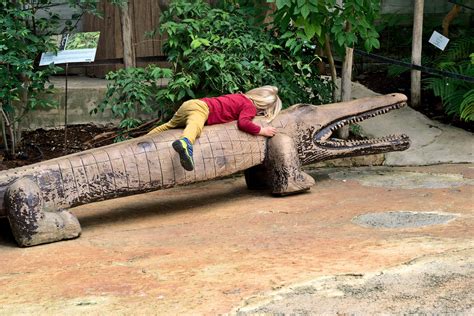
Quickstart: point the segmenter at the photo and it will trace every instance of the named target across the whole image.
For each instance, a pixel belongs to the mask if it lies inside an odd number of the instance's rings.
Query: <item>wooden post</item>
[[[331,79],[333,83],[332,94],[332,98],[333,102],[337,102],[336,87],[335,89],[336,84],[337,74],[335,64],[332,53],[331,48],[331,44],[329,34],[325,34],[325,53],[330,67]]]
[[[352,77],[353,55],[353,48],[347,47],[346,45],[345,50],[345,56],[342,67],[341,90],[341,101],[347,101],[351,100]]]
[[[128,0],[120,8],[121,26],[122,30],[123,50],[123,56],[124,64],[125,68],[134,67],[136,66],[135,59],[135,55],[133,47],[133,36],[131,16],[130,9]]]
[[[353,48],[345,46],[345,53],[342,67],[341,78],[341,101],[347,101],[351,100],[352,80],[353,55]],[[339,129],[337,132],[338,137],[342,139],[347,139],[349,136],[349,124]],[[351,32],[351,26],[350,22],[346,21],[345,32]]]
[[[414,8],[414,19],[413,23],[412,44],[412,64],[417,65],[421,65],[422,41],[423,19],[424,0],[414,0],[415,5]],[[421,72],[417,70],[411,70],[411,104],[413,108],[419,107],[421,100]]]
[[[353,54],[353,48],[347,47],[346,45],[345,50],[345,55],[342,67],[341,88],[341,101],[347,101],[351,100],[352,78]],[[343,127],[338,130],[338,137],[346,140],[349,136],[349,125]]]

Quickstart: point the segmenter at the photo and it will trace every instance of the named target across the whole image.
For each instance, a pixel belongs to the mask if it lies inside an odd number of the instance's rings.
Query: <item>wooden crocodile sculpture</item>
[[[399,94],[388,95],[320,106],[300,104],[283,111],[270,124],[278,129],[277,135],[269,139],[244,133],[237,129],[235,122],[205,127],[201,136],[194,146],[195,170],[190,172],[184,170],[180,165],[178,156],[171,146],[171,142],[181,135],[179,130],[171,130],[157,135],[147,136],[50,160],[36,164],[0,172],[0,214],[8,217],[15,239],[20,246],[29,246],[79,237],[81,229],[78,219],[67,209],[83,204],[218,178],[245,170],[246,183],[250,189],[269,188],[274,195],[285,195],[301,192],[309,189],[315,183],[312,177],[300,170],[301,165],[342,157],[372,154],[407,149],[410,143],[407,135],[393,136],[378,139],[351,141],[330,139],[332,132],[343,126],[400,108],[406,104],[406,96]],[[257,118],[261,125],[267,124]]]

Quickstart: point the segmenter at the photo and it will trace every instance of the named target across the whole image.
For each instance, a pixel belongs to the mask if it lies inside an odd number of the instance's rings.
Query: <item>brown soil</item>
[[[40,129],[32,131],[23,132],[22,136],[23,138],[22,143],[15,157],[12,157],[3,150],[0,154],[1,159],[0,164],[0,170],[8,169],[22,166],[58,157],[92,148],[92,146],[88,144],[95,136],[112,130],[112,128],[100,127],[93,125],[73,125],[67,127],[67,145],[65,145],[65,129],[59,129],[50,130]],[[112,143],[113,140],[100,144],[101,146]]]

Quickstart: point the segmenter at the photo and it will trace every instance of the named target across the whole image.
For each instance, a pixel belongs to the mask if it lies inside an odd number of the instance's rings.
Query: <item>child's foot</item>
[[[172,145],[174,150],[179,154],[180,158],[180,162],[184,169],[188,171],[192,171],[194,169],[193,152],[193,147],[189,140],[185,137],[184,137],[173,142]]]

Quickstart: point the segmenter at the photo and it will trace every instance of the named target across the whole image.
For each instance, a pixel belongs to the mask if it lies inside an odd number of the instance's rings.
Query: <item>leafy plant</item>
[[[472,34],[462,25],[455,25],[450,34],[450,41],[445,51],[441,51],[431,44],[423,46],[423,52],[421,64],[428,67],[439,68],[439,64],[447,61],[460,60],[466,57],[472,49],[473,44]],[[385,21],[381,23],[380,27],[384,29],[384,40],[382,48],[384,50],[384,55],[392,55],[391,57],[407,63],[411,63],[411,49],[412,37],[405,34],[411,34],[412,24],[403,25],[393,24]],[[433,33],[433,29],[440,31],[439,19],[425,18],[423,32],[423,42],[427,42]],[[411,71],[409,67],[398,65],[389,65],[387,68],[387,74],[392,78]]]
[[[269,0],[276,3],[277,10],[274,19],[282,38],[286,40],[285,46],[296,55],[303,49],[305,43],[312,43],[324,48],[330,64],[332,80],[335,81],[336,73],[331,47],[333,46],[340,56],[344,56],[344,47],[353,47],[362,42],[367,51],[380,47],[379,36],[374,22],[379,10],[380,0],[367,0],[345,1],[339,5],[337,0]]]
[[[275,37],[260,24],[258,19],[249,17],[251,10],[247,7],[223,3],[217,8],[212,8],[203,1],[178,0],[171,2],[168,8],[162,15],[158,32],[168,38],[163,47],[172,65],[172,73],[167,86],[161,88],[156,92],[155,101],[165,109],[170,109],[189,98],[197,98],[244,91],[266,84],[279,86],[283,102],[287,105],[301,102],[319,104],[329,101],[330,85],[319,78],[315,63],[314,47],[307,45],[308,53],[295,55],[282,46],[283,41]],[[102,110],[108,107],[125,108],[119,99],[104,104]],[[135,80],[131,76],[129,80]]]
[[[48,77],[61,69],[52,65],[47,67],[38,68],[37,61],[42,52],[56,50],[55,45],[49,40],[51,35],[58,32],[61,22],[59,15],[51,10],[57,5],[55,0],[29,1],[21,0],[19,1],[0,1],[0,110],[4,143],[7,151],[14,155],[21,138],[19,125],[23,117],[29,112],[39,108],[55,106],[53,101],[42,96],[52,92],[53,86],[48,84]],[[93,0],[75,1],[70,0],[69,3],[73,6],[77,6],[84,10],[96,7]],[[72,20],[66,22],[66,28],[73,25]]]
[[[397,77],[403,74],[411,71],[410,67],[399,65],[392,64],[387,67],[387,75],[390,77]],[[433,63],[433,57],[427,56],[422,56],[421,65],[429,65]],[[411,58],[409,57],[404,57],[406,58],[402,58],[399,60],[408,64],[411,64]]]
[[[150,113],[155,110],[154,106],[163,95],[159,90],[161,84],[164,78],[170,78],[172,74],[170,70],[157,67],[150,64],[147,68],[127,68],[121,69],[115,72],[110,72],[105,78],[111,81],[108,86],[105,98],[98,106],[91,111],[92,115],[99,111],[103,112],[106,108],[110,108],[113,114],[122,119],[118,127],[125,131],[129,130],[141,124],[140,114],[145,113]],[[118,140],[126,139],[125,135]]]
[[[448,115],[458,116],[461,119],[468,121],[474,121],[474,89],[472,83],[456,79],[443,77],[443,78],[432,77],[432,78],[425,79],[426,88],[431,89],[436,96],[439,96],[442,100],[445,111]],[[445,67],[444,69],[464,75],[474,77],[474,65],[471,64],[466,66],[457,66]]]
[[[168,39],[164,46],[165,51],[173,64],[176,78],[186,75],[191,75],[195,80],[195,92],[193,96],[187,91],[182,97],[198,97],[236,92],[240,90],[247,90],[265,84],[274,84],[280,87],[284,99],[291,95],[285,103],[290,103],[300,101],[320,103],[317,91],[313,91],[314,85],[323,90],[323,85],[317,74],[315,67],[316,56],[299,56],[287,51],[282,45],[282,41],[272,36],[270,32],[265,31],[263,25],[252,23],[256,20],[249,17],[250,10],[244,6],[239,7],[227,4],[224,9],[210,8],[208,4],[201,1],[174,1],[163,15],[161,19],[160,33],[167,35]],[[298,93],[300,98],[291,93],[290,89]],[[300,92],[309,89],[308,93]],[[314,96],[309,97],[312,91]]]
[[[453,78],[445,77],[432,77],[424,80],[426,84],[425,88],[432,90],[434,94],[442,99],[443,105],[445,112],[449,115],[457,116],[461,119],[467,121],[474,121],[474,92],[473,83]],[[441,69],[471,77],[474,77],[474,64],[471,60],[469,64],[449,65],[444,65]]]
[[[424,80],[426,89],[432,90],[434,94],[442,99],[443,105],[445,112],[449,115],[457,116],[461,119],[467,121],[474,121],[474,85],[470,82],[448,77],[432,77]],[[458,74],[470,77],[474,77],[474,36],[463,36],[463,37],[453,41],[448,49],[436,59],[436,68]]]
[[[96,48],[99,38],[100,33],[98,32],[87,32],[83,33],[71,34],[68,39],[67,44],[65,48],[67,50],[77,49]]]
[[[446,71],[461,75],[473,77],[474,35],[471,29],[467,29],[461,24],[451,28],[450,37],[450,41],[445,51],[441,51],[437,48],[431,45],[423,48],[422,65],[428,67]],[[449,115],[454,116],[466,121],[470,121],[474,120],[474,114],[473,96],[474,94],[472,82],[465,81],[440,75],[425,74],[430,77],[423,80],[423,90],[432,90],[433,94],[441,98],[445,112]],[[411,68],[397,65],[391,65],[387,67],[387,72],[389,76],[398,76],[405,72],[409,72]],[[423,37],[426,41],[431,35],[433,29],[440,28],[439,20],[429,22],[431,27],[426,27]],[[394,33],[399,33],[399,26],[395,25],[384,26]],[[401,58],[402,61],[409,63],[412,59],[408,58]],[[411,43],[411,37],[406,38],[407,43]],[[397,37],[399,43],[402,38]],[[398,46],[396,51],[399,52]]]

